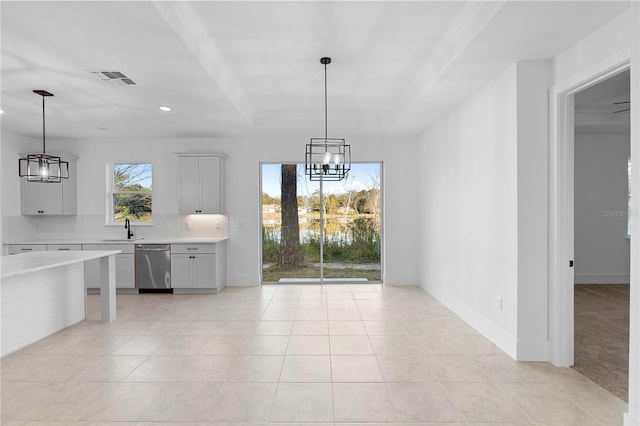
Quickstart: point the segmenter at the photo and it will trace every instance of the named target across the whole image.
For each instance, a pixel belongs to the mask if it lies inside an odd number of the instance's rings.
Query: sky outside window
[[[343,181],[335,182],[324,182],[325,193],[343,192],[349,190],[357,192],[363,190],[371,189],[373,182],[379,181],[380,177],[380,163],[352,163],[351,170]],[[281,164],[262,164],[262,191],[275,198],[280,198],[281,168]],[[304,164],[298,164],[297,168],[298,180],[298,196],[311,195],[317,188],[319,184],[318,182],[311,183],[306,177],[304,168]]]

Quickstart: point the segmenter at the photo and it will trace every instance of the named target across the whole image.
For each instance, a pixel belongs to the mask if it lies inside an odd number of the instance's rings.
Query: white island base
[[[119,250],[104,251],[34,252],[1,257],[1,264],[1,356],[5,356],[86,318],[86,295],[84,281],[84,261],[100,258],[101,270],[101,318],[105,323],[116,319],[115,282],[115,256]]]

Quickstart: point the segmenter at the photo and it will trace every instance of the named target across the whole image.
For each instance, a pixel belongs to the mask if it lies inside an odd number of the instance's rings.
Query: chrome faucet
[[[125,220],[125,229],[127,229],[127,239],[131,239],[134,235],[134,234],[132,231],[130,221],[127,217]]]

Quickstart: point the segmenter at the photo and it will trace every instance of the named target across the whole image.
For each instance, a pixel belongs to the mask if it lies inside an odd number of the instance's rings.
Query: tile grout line
[[[531,423],[532,424],[537,424],[534,420],[534,419],[530,417],[520,405],[503,389],[500,382],[489,382],[491,383],[495,386],[502,395],[509,401],[514,404],[514,405]]]

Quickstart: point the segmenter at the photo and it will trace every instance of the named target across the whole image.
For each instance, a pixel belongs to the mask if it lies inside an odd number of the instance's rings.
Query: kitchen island
[[[84,262],[96,259],[100,259],[101,279],[101,319],[104,323],[116,320],[115,277],[115,256],[120,250],[104,250],[100,251],[44,251],[24,253],[1,257],[0,261],[1,312],[1,355],[4,356],[86,318],[86,295],[84,283]]]

